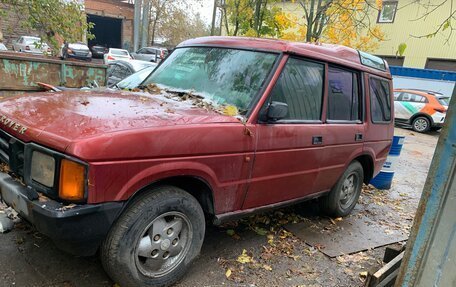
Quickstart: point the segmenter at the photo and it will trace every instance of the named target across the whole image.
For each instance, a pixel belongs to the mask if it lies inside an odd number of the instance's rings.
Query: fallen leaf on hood
[[[239,113],[238,109],[236,109],[238,108],[232,105],[228,105],[223,108],[222,113],[227,116],[237,116]]]
[[[232,273],[231,269],[227,269],[226,273],[225,274],[226,278],[229,278],[230,277]]]
[[[265,264],[264,263],[262,267],[266,270],[268,271],[272,271],[272,267],[269,265]]]
[[[87,101],[85,101],[81,102],[82,105],[86,106],[91,102]]]

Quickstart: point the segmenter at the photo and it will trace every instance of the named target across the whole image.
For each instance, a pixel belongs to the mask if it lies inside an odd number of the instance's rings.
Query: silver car
[[[41,38],[37,37],[29,36],[23,36],[13,43],[13,50],[18,52],[22,52],[34,54],[47,54],[51,52],[51,50],[49,46],[45,43],[41,43]]]
[[[0,43],[0,51],[7,51],[8,50],[6,46],[2,43]]]
[[[168,50],[164,48],[152,47],[144,47],[133,53],[131,54],[134,59],[139,60],[153,62],[159,62],[165,58],[168,54]]]

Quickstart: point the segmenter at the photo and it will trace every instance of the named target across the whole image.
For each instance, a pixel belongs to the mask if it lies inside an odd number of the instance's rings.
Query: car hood
[[[71,142],[103,134],[157,127],[181,125],[231,122],[236,123],[241,122],[236,117],[226,116],[214,111],[197,107],[190,101],[183,101],[179,98],[167,96],[161,93],[154,94],[104,90],[106,91],[68,91],[56,93],[37,93],[20,96],[0,101],[0,128],[26,142],[33,141],[63,152]]]

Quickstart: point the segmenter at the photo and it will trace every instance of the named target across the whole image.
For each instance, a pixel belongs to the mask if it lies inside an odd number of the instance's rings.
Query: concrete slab
[[[300,223],[288,225],[284,227],[302,240],[308,244],[317,248],[329,257],[335,257],[347,254],[356,253],[362,251],[379,247],[406,240],[408,236],[400,230],[395,230],[389,229],[384,225],[369,218],[359,213],[358,216],[351,216],[338,221],[334,220],[321,220],[305,221]]]

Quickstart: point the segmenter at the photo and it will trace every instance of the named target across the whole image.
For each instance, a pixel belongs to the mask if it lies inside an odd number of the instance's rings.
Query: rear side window
[[[328,81],[329,85],[328,94],[328,120],[349,121],[360,121],[360,108],[359,91],[358,74],[353,72],[333,67],[329,67],[328,74]]]
[[[390,93],[390,89],[389,82],[385,80],[380,79],[371,77],[369,81],[370,89],[371,112],[372,122],[377,123],[383,123],[391,121],[391,112]]]
[[[288,115],[284,120],[309,120],[313,121],[321,119],[321,111],[323,91],[323,87],[324,65],[322,64],[302,60],[294,58],[290,58],[287,63],[271,94],[271,101],[282,102],[288,104]]]

